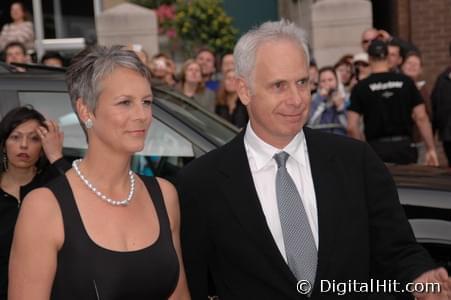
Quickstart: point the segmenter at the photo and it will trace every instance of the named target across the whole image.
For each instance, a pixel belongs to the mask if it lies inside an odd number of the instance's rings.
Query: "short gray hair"
[[[251,81],[252,73],[255,68],[256,53],[259,47],[265,42],[281,40],[288,40],[293,42],[298,45],[304,52],[306,60],[306,66],[308,69],[309,63],[309,52],[306,35],[305,31],[297,26],[293,23],[283,19],[279,21],[268,21],[249,31],[240,38],[234,49],[234,57],[237,76],[244,78],[244,79],[250,87],[252,86]]]
[[[151,76],[149,69],[141,61],[133,51],[128,50],[123,46],[114,46],[110,47],[100,46],[95,46],[84,50],[77,54],[73,59],[66,73],[66,81],[68,88],[72,106],[76,113],[76,102],[80,97],[92,112],[96,109],[98,98],[101,92],[101,82],[118,67],[126,68],[135,71],[146,79],[150,86]]]

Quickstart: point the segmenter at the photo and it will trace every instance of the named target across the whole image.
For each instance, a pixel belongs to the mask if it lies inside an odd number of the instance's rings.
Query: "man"
[[[388,60],[389,70],[395,72],[399,73],[400,71],[401,73],[400,68],[403,62],[403,57],[404,55],[402,51],[401,45],[395,40],[391,40],[388,44]]]
[[[380,37],[381,37],[380,33],[377,29],[373,28],[368,28],[362,32],[361,39],[361,46],[363,51],[366,52],[368,51],[369,44],[374,40]],[[383,31],[384,33],[386,32],[384,31]]]
[[[431,95],[433,122],[434,128],[438,130],[439,136],[443,143],[444,150],[448,160],[448,166],[451,167],[451,63],[438,77]],[[449,47],[449,54],[451,59],[451,41]]]
[[[383,161],[401,164],[416,163],[418,154],[411,138],[412,134],[413,122],[415,122],[426,145],[426,164],[436,166],[438,162],[430,123],[428,118],[423,100],[413,81],[406,75],[390,72],[387,58],[388,54],[387,43],[376,39],[371,44],[368,50],[370,59],[371,75],[357,84],[351,94],[351,103],[348,113],[348,132],[350,136],[359,139],[366,139]],[[365,137],[363,137],[360,128],[360,120],[363,116]]]
[[[348,294],[339,297],[336,293],[321,294],[323,280],[370,282],[370,278],[396,279],[402,282],[441,282],[445,291],[447,276],[445,269],[437,269],[424,249],[417,245],[399,202],[393,182],[383,164],[366,144],[348,138],[320,132],[303,127],[309,115],[310,95],[308,69],[309,56],[303,32],[293,24],[283,21],[268,22],[242,36],[235,48],[234,54],[238,79],[238,91],[240,99],[247,107],[250,119],[248,126],[232,141],[194,161],[181,171],[178,180],[182,217],[182,242],[187,275],[192,299],[205,299],[207,294],[207,270],[209,270],[220,300],[261,299],[305,299],[309,294],[311,299],[367,299],[367,294]],[[422,295],[417,299],[427,299]]]
[[[197,53],[196,58],[196,62],[201,66],[201,70],[204,83],[206,88],[211,90],[215,92],[219,89],[219,81],[214,78],[216,70],[215,65],[215,53],[211,50],[207,48],[201,48]]]
[[[64,67],[64,60],[62,56],[58,52],[54,51],[49,51],[45,53],[41,59],[41,64],[48,66],[62,68]]]
[[[7,45],[6,46],[4,51],[5,53],[5,62],[9,64],[14,63],[27,63],[29,62],[29,58],[27,54],[25,46],[22,43],[18,42],[12,42]]]

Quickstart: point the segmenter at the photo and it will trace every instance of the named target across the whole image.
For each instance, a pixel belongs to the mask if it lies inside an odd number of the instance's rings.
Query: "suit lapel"
[[[316,198],[318,213],[319,239],[317,279],[316,284],[320,278],[327,278],[329,264],[328,263],[331,258],[335,244],[335,230],[338,220],[339,201],[342,200],[343,190],[339,183],[341,174],[340,167],[334,153],[327,144],[323,142],[324,134],[317,134],[310,129],[306,128],[304,130],[306,137],[308,151]]]
[[[220,166],[220,171],[224,177],[221,185],[222,191],[231,209],[251,241],[257,244],[258,248],[262,250],[268,257],[275,267],[281,271],[288,280],[295,282],[295,278],[289,269],[278,248],[268,227],[254,184],[244,144],[244,129],[229,145],[227,155]]]

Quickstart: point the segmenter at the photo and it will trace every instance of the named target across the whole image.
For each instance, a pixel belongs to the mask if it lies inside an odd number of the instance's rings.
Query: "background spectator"
[[[19,2],[12,2],[10,9],[11,23],[9,23],[4,25],[0,34],[0,50],[5,50],[6,45],[12,42],[19,42],[23,44],[27,50],[33,49],[34,45],[34,36],[33,25],[30,19],[30,14],[26,9],[23,3]]]
[[[371,71],[369,64],[368,54],[364,52],[363,52],[355,55],[354,54],[353,60],[355,75],[355,79],[357,82],[362,80],[366,78],[370,75]]]
[[[400,70],[406,75],[410,77],[415,83],[424,101],[427,113],[430,120],[432,120],[431,110],[432,111],[431,105],[430,94],[430,90],[424,79],[423,81],[421,77],[422,71],[422,60],[421,55],[417,52],[410,52],[406,55]],[[415,126],[413,130],[413,141],[417,144],[418,152],[418,163],[424,164],[425,158],[425,147],[420,134],[419,129]]]
[[[400,44],[395,40],[392,39],[388,44],[388,62],[390,70],[396,72],[400,72],[400,66],[402,65],[403,61],[403,54],[404,54]]]
[[[205,87],[204,83],[202,79],[201,67],[194,59],[188,59],[182,67],[180,78],[180,82],[177,88],[186,96],[192,98],[195,102],[213,113],[215,109],[215,93]]]
[[[9,64],[14,63],[20,63],[24,64],[30,62],[30,58],[27,54],[24,45],[19,42],[12,42],[6,46],[5,51],[5,62]],[[17,67],[16,70],[20,72],[22,72],[26,71],[25,69],[21,67]]]
[[[234,60],[233,53],[227,53],[222,57],[221,66],[221,71],[224,77],[228,71],[233,70],[235,69],[235,65]]]
[[[346,94],[346,98],[349,98],[350,92],[352,88],[353,84],[353,78],[354,76],[353,67],[352,63],[347,60],[340,60],[335,64],[334,69],[338,77],[344,88],[344,90]]]
[[[319,77],[318,76],[318,68],[316,62],[315,62],[312,60],[309,65],[309,82],[310,90],[312,95],[316,93],[317,91]]]
[[[57,67],[61,67],[60,68],[64,66],[64,60],[62,56],[57,52],[53,51],[47,51],[43,56],[41,60],[41,64],[49,66]]]
[[[320,69],[319,72],[319,87],[317,93],[313,96],[311,105],[309,125],[326,125],[331,127],[324,128],[325,131],[345,135],[347,127],[346,113],[345,109],[346,105],[345,101],[346,101],[343,87],[339,88],[340,84],[337,74],[332,66],[328,66]]]
[[[218,91],[215,112],[220,116],[239,128],[244,128],[248,121],[248,116],[246,108],[242,103],[239,98],[237,94],[236,85],[236,79],[235,70],[231,69],[225,73],[224,78]]]
[[[215,92],[219,89],[219,81],[215,77],[216,70],[215,63],[215,53],[211,50],[207,48],[201,48],[198,52],[196,56],[196,62],[200,65],[202,74],[203,81],[206,88]]]
[[[448,160],[449,167],[451,167],[451,61],[449,65],[438,77],[431,95],[433,120],[433,127],[438,130],[439,136],[443,143],[444,150]],[[449,47],[449,54],[451,59],[451,41]]]
[[[3,155],[2,163],[0,165],[0,247],[0,300],[7,300],[8,274],[8,265],[15,224],[23,198],[33,189],[42,186],[59,175],[70,169],[70,164],[65,161],[62,155],[62,148],[63,138],[56,123],[52,121],[46,121],[42,114],[30,107],[26,106],[16,108],[7,113],[0,123],[0,145]]]
[[[351,103],[348,114],[348,131],[353,138],[364,139],[360,130],[360,122],[362,117],[364,124],[364,137],[384,162],[402,164],[417,163],[417,150],[412,144],[412,134],[413,122],[417,125],[425,142],[427,150],[425,156],[426,165],[438,166],[438,160],[433,138],[431,127],[422,98],[413,81],[408,77],[402,74],[389,71],[387,43],[375,39],[370,45],[368,52],[370,57],[371,75],[367,78],[357,83],[351,94]]]

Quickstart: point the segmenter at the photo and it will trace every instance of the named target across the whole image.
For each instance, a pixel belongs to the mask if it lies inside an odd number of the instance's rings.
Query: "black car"
[[[180,168],[190,160],[222,145],[233,138],[238,132],[237,128],[215,115],[210,113],[170,88],[153,86],[152,90],[154,97],[153,108],[153,121],[143,150],[135,155],[132,163],[134,170],[140,173],[161,176],[172,180]],[[58,70],[38,69],[39,71],[21,73],[15,72],[8,72],[0,73],[0,116],[5,115],[8,111],[17,106],[30,104],[47,118],[57,120],[64,135],[64,154],[70,158],[82,156],[83,152],[87,148],[86,139],[76,116],[72,109],[64,78],[64,73]]]

